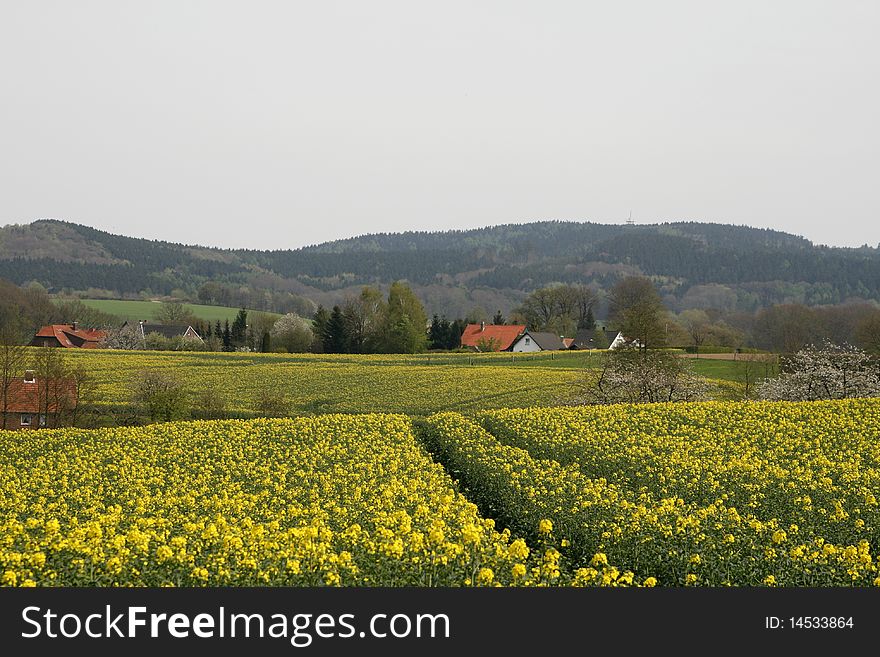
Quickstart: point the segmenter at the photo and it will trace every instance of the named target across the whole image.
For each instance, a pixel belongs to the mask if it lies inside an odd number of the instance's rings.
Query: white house
[[[511,351],[516,352],[534,352],[552,350],[563,350],[567,348],[561,337],[551,332],[539,332],[525,331],[512,345]]]

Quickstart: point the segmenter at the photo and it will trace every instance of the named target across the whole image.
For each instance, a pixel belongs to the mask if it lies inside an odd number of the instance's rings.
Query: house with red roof
[[[77,321],[70,324],[56,324],[43,326],[35,335],[29,346],[72,348],[98,348],[107,336],[107,331],[91,328],[86,329],[79,327]]]
[[[77,388],[74,380],[64,378],[42,379],[36,376],[33,370],[27,370],[23,378],[7,379],[0,389],[0,427],[9,430],[19,430],[34,429],[57,426],[60,415],[75,408],[77,404]]]
[[[461,345],[480,351],[509,351],[517,339],[526,329],[526,325],[498,325],[482,323],[476,324],[468,324],[461,337]]]

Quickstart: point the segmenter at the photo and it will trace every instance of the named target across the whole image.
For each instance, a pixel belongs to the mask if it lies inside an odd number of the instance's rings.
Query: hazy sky
[[[546,219],[621,221],[703,220],[778,228],[837,246],[880,243],[880,1],[836,1],[552,2],[284,1],[67,2],[4,2],[0,18],[0,225],[53,216],[128,235],[231,247],[288,248],[367,232],[457,228]]]

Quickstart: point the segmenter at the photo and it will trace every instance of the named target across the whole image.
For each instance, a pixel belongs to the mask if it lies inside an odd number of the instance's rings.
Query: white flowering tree
[[[145,348],[145,341],[141,334],[141,330],[139,326],[135,324],[128,324],[120,328],[110,329],[104,342],[104,346],[111,349],[140,350]]]
[[[307,320],[294,313],[288,313],[277,320],[270,331],[271,342],[274,347],[280,347],[291,353],[308,351],[314,339],[311,323]]]
[[[880,396],[880,360],[851,345],[838,345],[826,341],[821,347],[812,346],[799,351],[784,362],[781,374],[776,378],[766,379],[758,385],[756,392],[761,399],[772,400],[805,401]]]

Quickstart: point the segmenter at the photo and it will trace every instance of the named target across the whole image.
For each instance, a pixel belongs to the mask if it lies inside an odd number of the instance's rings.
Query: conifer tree
[[[223,345],[223,350],[228,352],[233,350],[231,336],[231,332],[229,323],[228,318],[225,323],[222,335]]]

